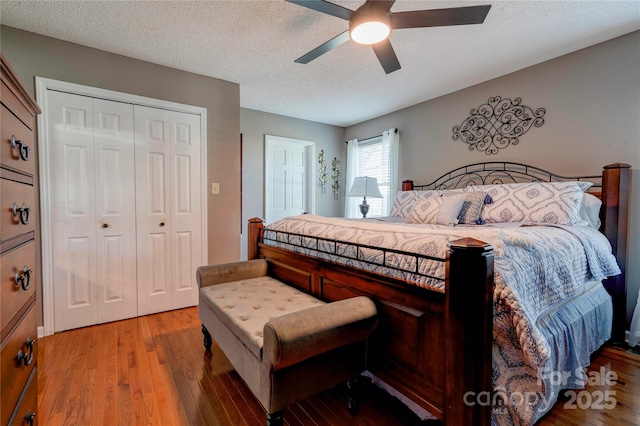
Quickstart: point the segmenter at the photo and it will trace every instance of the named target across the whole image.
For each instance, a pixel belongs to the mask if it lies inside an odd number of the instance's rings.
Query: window
[[[399,189],[397,182],[398,134],[396,129],[390,129],[381,135],[361,141],[350,141],[347,156],[347,172],[346,191],[348,192],[352,185],[355,177],[367,176],[376,178],[383,198],[367,198],[367,202],[370,206],[367,216],[388,216],[396,194]],[[345,204],[345,217],[361,217],[358,206],[362,201],[362,197],[348,197]]]
[[[390,195],[390,184],[389,161],[387,153],[383,151],[382,136],[358,143],[358,168],[355,176],[365,176],[374,177],[377,179],[380,191],[384,198],[368,198],[367,202],[370,206],[368,216],[385,216],[389,214],[386,210],[387,200]],[[359,205],[362,200],[358,200]]]

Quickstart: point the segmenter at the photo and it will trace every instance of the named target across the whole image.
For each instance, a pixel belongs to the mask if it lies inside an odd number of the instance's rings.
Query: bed
[[[404,196],[417,189],[437,192],[441,204],[467,197],[468,193],[493,188],[494,198],[501,200],[497,192],[529,182],[541,183],[534,188],[562,187],[562,200],[587,190],[602,199],[600,234],[589,227],[575,227],[576,217],[565,223],[548,224],[548,211],[534,227],[515,223],[447,227],[403,222],[416,207],[406,208],[401,220],[348,221],[307,215],[283,220],[264,229],[261,219],[249,220],[249,258],[266,258],[272,276],[328,302],[365,294],[377,303],[381,323],[369,347],[369,371],[378,379],[449,425],[532,424],[551,407],[561,388],[580,388],[580,368],[588,363],[588,356],[609,338],[619,342],[624,338],[625,268],[628,221],[630,165],[619,163],[605,166],[602,175],[567,178],[527,165],[492,161],[460,167],[421,187],[403,181]],[[536,275],[520,266],[535,260]],[[570,372],[565,381],[552,380],[557,372]],[[484,211],[501,214],[499,202]],[[546,272],[546,267],[557,262],[553,273]],[[552,253],[546,253],[542,246],[551,246]],[[395,208],[396,214],[403,208],[401,201]],[[573,270],[566,264],[578,264]]]

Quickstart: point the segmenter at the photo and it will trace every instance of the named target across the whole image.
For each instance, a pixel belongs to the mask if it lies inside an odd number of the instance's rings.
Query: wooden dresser
[[[35,128],[35,115],[42,112],[19,81],[1,53],[1,85],[0,195],[1,203],[0,216],[0,338],[1,357],[0,362],[0,425],[32,425],[37,423],[37,361],[37,315],[35,274],[37,246],[39,239],[37,200]]]

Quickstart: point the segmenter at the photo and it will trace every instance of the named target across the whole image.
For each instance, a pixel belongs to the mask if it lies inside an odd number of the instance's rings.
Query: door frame
[[[269,135],[265,135],[264,168],[264,174],[263,178],[264,182],[264,211],[265,223],[270,223],[267,206],[268,195],[271,189],[271,184],[269,178],[271,171],[271,165],[269,159],[270,151],[272,143],[282,143],[300,146],[301,145],[305,147],[305,158],[306,162],[305,166],[306,180],[306,209],[308,213],[315,214],[315,167],[313,167],[315,156],[315,142],[311,141],[292,138]]]
[[[49,144],[51,143],[47,130],[46,117],[48,117],[48,103],[47,94],[49,90],[64,92],[71,94],[168,110],[196,115],[200,117],[201,135],[202,140],[200,153],[202,173],[201,179],[202,231],[203,235],[208,235],[207,220],[207,129],[207,112],[206,108],[157,99],[115,91],[82,85],[36,76],[36,99],[43,113],[37,116],[38,137],[39,145],[39,167],[41,238],[42,255],[41,263],[43,318],[43,326],[38,326],[38,337],[48,336],[54,333],[53,273],[52,230],[51,215],[42,213],[51,211],[50,186],[48,177],[51,169]],[[201,247],[203,259],[208,259],[208,238],[203,238]]]

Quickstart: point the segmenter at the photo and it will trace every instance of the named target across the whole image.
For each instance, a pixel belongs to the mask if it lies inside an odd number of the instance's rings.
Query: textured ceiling
[[[630,32],[640,29],[640,1],[445,1],[397,0],[391,12],[485,4],[493,4],[483,25],[396,30],[390,38],[403,69],[386,76],[370,47],[349,42],[305,65],[293,63],[295,59],[348,28],[347,21],[279,0],[243,1],[16,1],[0,0],[1,24],[87,46],[175,68],[239,83],[242,107],[341,126],[347,126],[437,97]],[[364,1],[333,1],[354,11]]]

